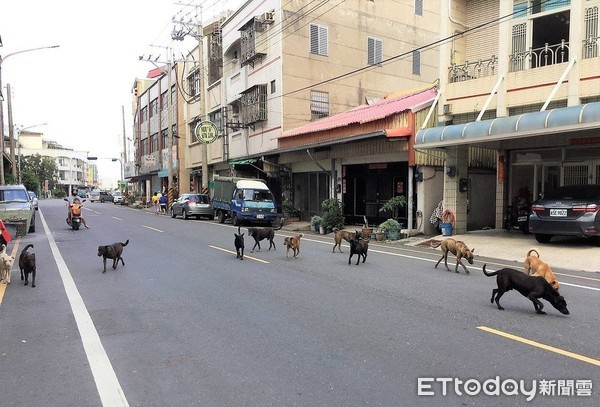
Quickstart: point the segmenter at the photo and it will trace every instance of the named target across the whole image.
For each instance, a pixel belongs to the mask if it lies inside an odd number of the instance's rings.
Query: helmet
[[[76,194],[78,193],[78,189],[76,188],[72,188],[71,194],[72,192],[72,194]]]

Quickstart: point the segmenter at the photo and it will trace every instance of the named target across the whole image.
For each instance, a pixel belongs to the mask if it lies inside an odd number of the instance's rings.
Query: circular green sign
[[[209,121],[204,121],[198,123],[195,128],[195,136],[198,142],[205,144],[210,144],[217,140],[218,136],[218,131],[217,126],[213,123]]]

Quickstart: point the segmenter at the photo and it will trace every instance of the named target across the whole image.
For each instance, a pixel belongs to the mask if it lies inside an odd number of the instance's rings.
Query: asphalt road
[[[286,260],[283,238],[292,232],[277,231],[274,250],[250,251],[253,244],[246,233],[246,255],[243,261],[236,259],[233,243],[235,227],[214,221],[173,219],[108,203],[85,203],[84,214],[91,228],[72,232],[66,224],[64,201],[40,200],[36,232],[9,246],[9,253],[33,242],[38,266],[37,287],[22,286],[16,261],[11,282],[0,295],[0,406],[23,406],[380,406],[597,405],[600,401],[600,280],[583,272],[561,271],[561,293],[566,298],[571,315],[565,317],[544,301],[547,316],[535,315],[532,303],[513,290],[502,298],[503,312],[489,302],[496,280],[480,273],[483,261],[491,271],[503,267],[500,260],[478,258],[469,275],[434,268],[440,252],[427,249],[371,244],[366,263],[348,265],[348,245],[343,245],[344,254],[332,253],[333,237],[308,234],[302,239],[301,253],[297,260]],[[102,261],[97,255],[97,246],[130,239],[124,253],[125,265],[102,274]]]

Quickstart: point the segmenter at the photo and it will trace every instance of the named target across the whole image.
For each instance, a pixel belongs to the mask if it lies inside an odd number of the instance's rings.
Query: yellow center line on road
[[[491,328],[484,326],[479,326],[476,328],[484,331],[510,339],[526,344],[546,350],[552,352],[565,356],[578,360],[600,367],[600,360],[581,355],[568,351],[524,338]]]
[[[270,262],[260,259],[257,258],[244,255],[244,259],[247,259],[252,260],[266,264],[270,264]],[[210,245],[208,246],[214,249],[219,250],[224,252],[234,254],[238,254],[234,251],[222,248],[215,246]]]
[[[141,225],[141,226],[152,230],[160,233],[164,233],[164,231],[159,229],[154,228],[149,226],[143,225]]]

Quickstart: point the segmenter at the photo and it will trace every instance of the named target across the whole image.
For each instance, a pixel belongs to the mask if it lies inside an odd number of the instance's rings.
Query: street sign
[[[210,144],[217,140],[218,136],[218,130],[217,126],[213,123],[209,121],[202,121],[204,122],[199,122],[196,126],[194,131],[195,135],[197,141],[203,144]]]

